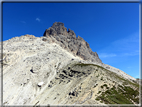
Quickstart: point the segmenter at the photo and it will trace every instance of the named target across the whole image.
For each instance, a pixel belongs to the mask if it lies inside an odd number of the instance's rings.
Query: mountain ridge
[[[73,105],[96,104],[108,106],[106,105],[110,104],[129,104],[138,105],[140,96],[139,95],[139,85],[136,79],[130,76],[124,72],[118,69],[106,64],[102,63],[102,62],[97,55],[91,55],[91,49],[81,37],[77,37],[80,39],[75,39],[75,33],[71,33],[70,34],[71,30],[67,31],[62,23],[54,23],[52,27],[48,29],[44,32],[44,36],[40,37],[36,37],[33,35],[25,35],[18,37],[13,38],[3,42],[3,59],[1,65],[3,69],[3,105],[30,105],[34,106],[51,104],[49,105]],[[73,47],[77,46],[72,43],[76,42],[78,49],[74,48]],[[84,48],[86,51],[90,51],[86,54],[83,50],[83,54],[82,51]],[[67,43],[67,39],[72,42],[69,44]],[[53,32],[50,32],[51,28],[53,30]],[[78,50],[81,54],[77,54]],[[74,50],[75,51],[71,51],[72,47]],[[91,58],[95,58],[92,61]],[[70,47],[67,45],[71,45]],[[79,51],[80,46],[81,48]],[[86,56],[89,55],[89,57]]]

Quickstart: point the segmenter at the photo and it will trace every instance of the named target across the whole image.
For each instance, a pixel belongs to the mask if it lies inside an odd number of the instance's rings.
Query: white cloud
[[[40,19],[39,18],[35,18],[37,19],[35,20],[40,22]]]
[[[101,58],[113,57],[118,56],[116,54],[112,53],[111,54],[105,53],[100,53],[99,56]]]

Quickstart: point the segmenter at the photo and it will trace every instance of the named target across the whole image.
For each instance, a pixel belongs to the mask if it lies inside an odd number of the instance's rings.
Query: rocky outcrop
[[[34,37],[36,36],[27,34],[25,35],[24,36],[32,38],[36,38]]]
[[[61,47],[69,51],[74,55],[76,56],[76,55],[80,57],[84,60],[86,60],[94,62],[102,63],[102,62],[99,58],[98,54],[97,53],[92,51],[88,43],[81,37],[80,36],[76,37],[76,35],[73,30],[69,29],[68,30],[67,32],[67,28],[65,28],[63,23],[59,22],[55,22],[50,28],[46,29],[43,35],[44,36],[50,38],[54,39],[53,38],[56,40],[54,42],[58,43]]]
[[[50,36],[48,35],[56,36],[60,34],[65,35],[68,33],[66,28],[65,28],[63,23],[59,22],[57,23],[56,21],[50,28],[46,29],[46,32],[45,30],[44,36]]]

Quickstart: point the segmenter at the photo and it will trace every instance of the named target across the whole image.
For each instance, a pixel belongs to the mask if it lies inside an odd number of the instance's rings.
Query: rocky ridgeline
[[[63,23],[59,22],[55,22],[50,28],[46,29],[43,35],[44,36],[48,38],[53,39],[51,40],[57,43],[63,48],[67,50],[72,53],[76,56],[76,55],[82,58],[82,59],[94,62],[102,63],[102,62],[99,58],[98,54],[97,53],[92,51],[88,43],[82,38],[80,36],[76,37],[76,35],[73,30],[69,29],[68,30],[67,32],[67,28],[65,28]]]
[[[34,107],[37,106],[50,104],[51,106],[66,105],[70,105],[70,106],[78,104],[77,106],[82,106],[82,104],[99,104],[107,106],[106,104],[139,104],[139,98],[140,100],[139,91],[139,85],[135,78],[132,77],[120,70],[111,66],[102,63],[97,54],[91,50],[88,43],[84,41],[80,36],[76,37],[75,33],[71,30],[67,30],[64,26],[64,24],[59,22],[55,22],[52,27],[51,27],[45,31],[44,36],[40,37],[36,37],[33,35],[24,35],[19,37],[15,37],[6,41],[3,41],[3,52],[1,60],[1,66],[3,70],[3,105],[15,105],[19,106],[30,105]]]

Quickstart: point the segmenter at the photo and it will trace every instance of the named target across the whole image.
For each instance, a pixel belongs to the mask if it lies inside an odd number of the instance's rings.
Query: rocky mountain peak
[[[64,25],[64,23],[60,22],[54,22],[52,26],[45,30],[44,34],[42,35],[49,38],[53,41],[60,45],[63,48],[67,50],[72,53],[72,54],[76,56],[76,55],[80,57],[84,60],[88,60],[94,62],[102,63],[102,62],[99,58],[99,57],[97,53],[92,51],[88,43],[81,37],[80,36],[76,37],[76,35],[73,30],[69,29],[68,28],[68,32],[67,29]]]
[[[61,34],[58,32],[65,28],[63,23],[54,23],[50,28],[45,31],[45,35],[42,37],[36,37],[33,35],[26,34],[19,37],[14,37],[2,43],[3,51],[1,61],[1,66],[3,70],[3,104],[0,105],[9,106],[14,105],[19,106],[23,105],[24,106],[30,105],[36,107],[34,106],[51,105],[74,105],[81,106],[91,104],[100,104],[106,106],[110,106],[106,104],[130,104],[139,105],[140,94],[139,89],[141,87],[139,84],[142,80],[137,80],[120,70],[109,65],[102,63],[97,53],[92,51],[87,42],[83,38],[79,36],[76,39],[75,33],[71,29],[67,30]]]
[[[76,38],[76,36],[73,30],[69,29],[68,28],[68,32],[67,29],[64,25],[64,23],[60,22],[56,22],[54,23],[53,24],[50,28],[46,29],[46,31],[45,31],[43,36],[55,36],[59,35],[72,36],[74,38]]]
[[[53,28],[61,26],[64,27],[64,23],[60,22],[55,22],[55,24],[54,22],[52,26]]]

